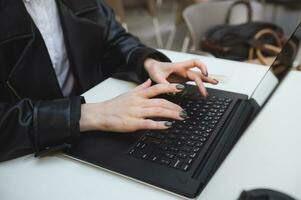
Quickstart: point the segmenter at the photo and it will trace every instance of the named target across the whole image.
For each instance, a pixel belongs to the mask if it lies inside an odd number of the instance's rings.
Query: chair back
[[[189,31],[195,50],[200,50],[200,40],[208,30],[217,25],[225,24],[228,11],[230,7],[235,1],[225,1],[207,2],[194,4],[186,8],[183,12],[183,17]],[[248,9],[243,5],[238,5],[233,8],[233,10],[229,19],[229,24],[239,24],[247,22],[249,17],[248,13]],[[263,21],[263,6],[259,3],[252,0],[251,4],[253,12],[252,17],[252,21]]]

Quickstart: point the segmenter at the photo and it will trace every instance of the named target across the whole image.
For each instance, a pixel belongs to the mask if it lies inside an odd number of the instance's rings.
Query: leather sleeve
[[[170,62],[170,59],[163,54],[159,52],[154,49],[147,47],[140,42],[139,39],[124,30],[120,23],[116,21],[114,13],[111,8],[101,1],[100,5],[106,15],[107,31],[105,35],[106,46],[105,55],[103,56],[103,60],[108,71],[113,72],[113,76],[120,79],[131,81],[138,83],[145,81],[148,77],[147,73],[144,69],[144,62],[146,58],[153,58],[160,61],[165,62]],[[106,75],[111,76],[112,74],[108,74]]]
[[[14,104],[0,102],[0,162],[35,152],[39,156],[54,151],[60,150],[71,146],[73,140],[79,136],[80,132],[79,125],[81,104],[83,101],[83,97],[73,97],[64,99],[48,101],[39,101],[35,102],[28,99],[24,99]]]

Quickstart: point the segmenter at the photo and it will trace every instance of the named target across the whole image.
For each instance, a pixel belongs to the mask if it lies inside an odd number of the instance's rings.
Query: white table
[[[301,149],[301,111],[300,107],[301,97],[301,72],[292,72],[276,93],[260,115],[239,141],[202,193],[199,198],[203,200],[236,200],[241,190],[262,187],[278,189],[301,199],[301,159],[300,155]],[[146,200],[161,199],[166,200],[180,198],[142,184],[76,161],[66,158],[61,155],[39,159],[30,155],[0,164],[0,200],[66,200],[133,199],[142,199]],[[200,57],[212,73],[221,75],[225,73],[227,77],[223,77],[224,81],[217,87],[250,95],[265,71],[264,67],[217,59]],[[135,84],[109,79],[85,94],[87,101],[91,102],[108,99],[132,88]],[[166,51],[164,52],[175,61],[187,59],[197,56]]]

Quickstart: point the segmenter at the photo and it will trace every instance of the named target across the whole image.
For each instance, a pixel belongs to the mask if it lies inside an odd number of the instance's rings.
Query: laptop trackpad
[[[91,133],[86,133],[82,135],[78,141],[74,143],[73,147],[65,152],[67,154],[85,161],[91,162],[99,164],[108,164],[117,158],[127,156],[129,150],[134,144],[138,140],[142,133],[117,133],[95,132],[89,132]]]

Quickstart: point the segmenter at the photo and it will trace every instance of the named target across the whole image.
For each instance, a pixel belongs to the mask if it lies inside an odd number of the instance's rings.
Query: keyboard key
[[[193,135],[189,138],[192,140],[200,140],[200,137],[198,136]]]
[[[171,161],[165,158],[161,158],[163,159],[160,159],[160,163],[165,165],[169,165]]]
[[[185,143],[181,141],[177,141],[176,144],[177,146],[181,146]]]
[[[208,111],[207,116],[215,116],[216,113],[210,112],[209,113]]]
[[[197,152],[201,149],[198,147],[194,147],[193,150],[195,152]]]
[[[212,108],[208,111],[215,113],[219,111],[220,110]]]
[[[209,137],[210,135],[210,133],[207,133],[207,132],[202,135],[205,137]]]
[[[177,157],[184,159],[187,158],[187,154],[184,152],[179,152],[177,155]]]
[[[192,151],[192,147],[186,146],[184,146],[180,149],[183,151],[188,152]]]
[[[159,160],[158,159],[162,156],[159,155],[161,154],[153,153],[148,157],[148,161],[149,160],[154,162]]]
[[[135,150],[136,149],[131,149],[129,152],[130,155],[134,154]]]
[[[175,147],[170,147],[169,150],[172,151],[176,151],[174,152],[179,151],[179,149]]]
[[[168,137],[172,139],[174,139],[178,137],[174,134],[169,134]]]
[[[202,142],[198,142],[194,144],[196,145],[194,146],[201,147],[205,144]]]
[[[207,128],[206,131],[208,133],[212,132],[212,129],[211,128]]]
[[[217,124],[219,122],[217,120],[213,120],[212,119],[211,124]]]
[[[187,160],[186,158],[184,162],[188,164],[190,164],[194,161],[193,160],[192,158],[187,158]]]
[[[195,158],[197,154],[196,153],[192,153],[190,154],[189,155],[190,158]]]
[[[146,145],[145,143],[138,142],[136,146],[137,147],[141,149],[143,149],[147,146]]]
[[[195,142],[189,140],[185,143],[189,146],[194,146],[195,144]]]
[[[165,151],[169,150],[169,145],[168,145],[164,144],[166,145],[161,145],[157,148],[163,151]]]
[[[189,167],[190,166],[186,164],[182,164],[181,169],[185,171],[187,171]]]
[[[165,153],[165,157],[170,158],[168,159],[172,159],[176,156],[172,153]]]
[[[186,140],[188,138],[185,136],[180,136],[179,139],[182,140]]]
[[[148,153],[143,153],[145,154],[142,154],[141,158],[146,159],[150,156],[149,155]]]
[[[147,142],[157,145],[161,144],[161,141],[158,139],[153,138],[149,138],[147,141]]]
[[[178,168],[182,163],[180,159],[176,159],[171,162],[171,166],[174,168]]]

